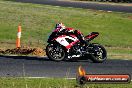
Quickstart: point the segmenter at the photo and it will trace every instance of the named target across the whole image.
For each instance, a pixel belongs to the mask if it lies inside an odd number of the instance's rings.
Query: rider
[[[54,30],[60,33],[73,33],[74,31],[74,29],[72,28],[66,28],[64,24],[62,23],[57,23],[55,27],[56,30]]]
[[[59,33],[68,34],[72,34],[76,35],[79,40],[84,44],[87,44],[82,33],[78,30],[73,31],[75,30],[72,28],[66,28],[64,24],[62,23],[57,23],[55,27],[56,30],[54,31],[57,31]]]

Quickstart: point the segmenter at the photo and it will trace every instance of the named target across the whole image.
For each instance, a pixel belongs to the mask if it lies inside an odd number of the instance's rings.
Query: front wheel
[[[64,60],[66,55],[65,50],[62,48],[63,47],[58,44],[48,44],[46,47],[46,53],[49,59],[56,61],[60,61]]]
[[[94,53],[95,54],[91,54],[91,60],[96,63],[101,63],[105,61],[106,61],[107,57],[107,52],[105,48],[101,45],[97,44],[95,44],[93,45]]]

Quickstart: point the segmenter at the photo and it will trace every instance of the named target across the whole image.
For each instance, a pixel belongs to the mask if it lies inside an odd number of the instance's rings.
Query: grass
[[[21,41],[22,45],[27,46],[34,46],[39,47],[39,46],[43,47],[43,44],[46,43],[48,36],[54,28],[55,24],[58,22],[63,22],[66,26],[81,30],[84,35],[86,35],[91,32],[96,31],[100,33],[100,34],[101,35],[92,42],[97,42],[101,44],[109,47],[107,48],[110,53],[118,53],[122,54],[123,53],[132,54],[132,35],[131,37],[132,31],[132,14],[130,13],[109,12],[92,10],[77,8],[69,8],[56,6],[44,5],[27,3],[23,3],[13,2],[5,0],[0,0],[0,42],[1,46],[0,47],[1,48],[15,47],[16,38],[17,32],[17,27],[19,23],[21,23],[22,29],[22,34]],[[119,47],[118,49],[108,48],[110,47]],[[9,44],[14,42],[14,45]],[[127,49],[130,47],[129,51]],[[124,48],[126,49],[124,51],[123,47]],[[5,42],[3,43],[1,43],[1,42]]]
[[[132,57],[132,49],[128,47],[128,48],[114,47],[106,47],[106,49],[108,53],[108,58],[110,59],[114,59],[112,58],[117,59],[124,59],[122,58],[126,59],[130,59],[131,61]]]
[[[43,78],[35,79],[30,78],[32,79],[26,79],[26,80],[23,78],[0,78],[0,84],[1,88],[130,88],[132,87],[131,83],[129,84],[87,84],[83,86],[79,86],[76,82],[76,80],[71,80],[60,78],[54,79],[56,78],[49,78],[41,79]]]
[[[26,43],[30,41],[34,42],[39,40],[42,42],[46,42],[48,36],[51,32],[57,22],[62,22],[67,25],[65,26],[73,27],[73,28],[81,30],[85,35],[93,31],[97,31],[100,33],[100,37],[96,39],[96,42],[98,42],[104,45],[117,46],[132,46],[132,38],[131,36],[132,32],[131,28],[132,28],[131,22],[132,24],[132,20],[131,18],[132,14],[126,13],[112,13],[96,11],[84,9],[76,8],[69,8],[50,6],[46,5],[32,4],[26,3],[28,4],[6,1],[0,1],[0,13],[1,11],[0,15],[0,41],[15,41],[16,37],[17,29],[18,24],[21,23],[22,27],[22,42]]]
[[[1,78],[0,81],[0,86],[3,88],[65,88],[66,85],[67,87],[68,88],[72,87],[73,88],[72,85],[73,87],[75,83],[73,82],[75,81],[62,79],[57,78],[59,79],[51,79],[53,78],[47,79],[49,78],[41,79],[26,79],[26,80],[22,78]]]

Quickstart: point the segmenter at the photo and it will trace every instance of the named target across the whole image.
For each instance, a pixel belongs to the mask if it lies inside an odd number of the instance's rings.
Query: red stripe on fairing
[[[72,28],[65,28],[70,31],[71,30],[75,30]]]
[[[78,34],[82,34],[78,29],[77,32]]]
[[[66,36],[67,35],[62,35],[58,37],[53,39],[54,40],[58,39],[56,38],[61,38]]]
[[[70,48],[80,40],[77,40],[71,43],[67,46],[66,47],[68,50]]]
[[[99,34],[93,34],[95,35],[91,35],[85,38],[89,38],[89,39]]]
[[[73,35],[69,35],[74,38],[77,36]]]

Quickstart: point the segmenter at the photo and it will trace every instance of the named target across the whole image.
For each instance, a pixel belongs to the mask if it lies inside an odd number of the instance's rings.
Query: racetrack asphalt
[[[63,0],[65,1],[51,0],[15,0],[19,2],[34,3],[41,4],[52,5],[57,6],[68,7],[83,8],[88,9],[99,10],[110,11],[123,12],[132,13],[132,6],[126,6],[118,5],[104,4],[94,3],[86,2],[88,3],[84,2],[86,3],[80,2],[75,2],[67,1]]]
[[[81,61],[75,62],[65,61],[57,62],[51,61],[46,57],[37,57],[19,56],[0,56],[0,77],[59,77],[70,78],[74,78],[76,77],[76,73],[79,66],[81,66],[86,70],[87,74],[130,74],[132,77],[132,60],[107,60],[106,62],[102,63],[91,63],[93,62],[86,60],[88,61]]]

